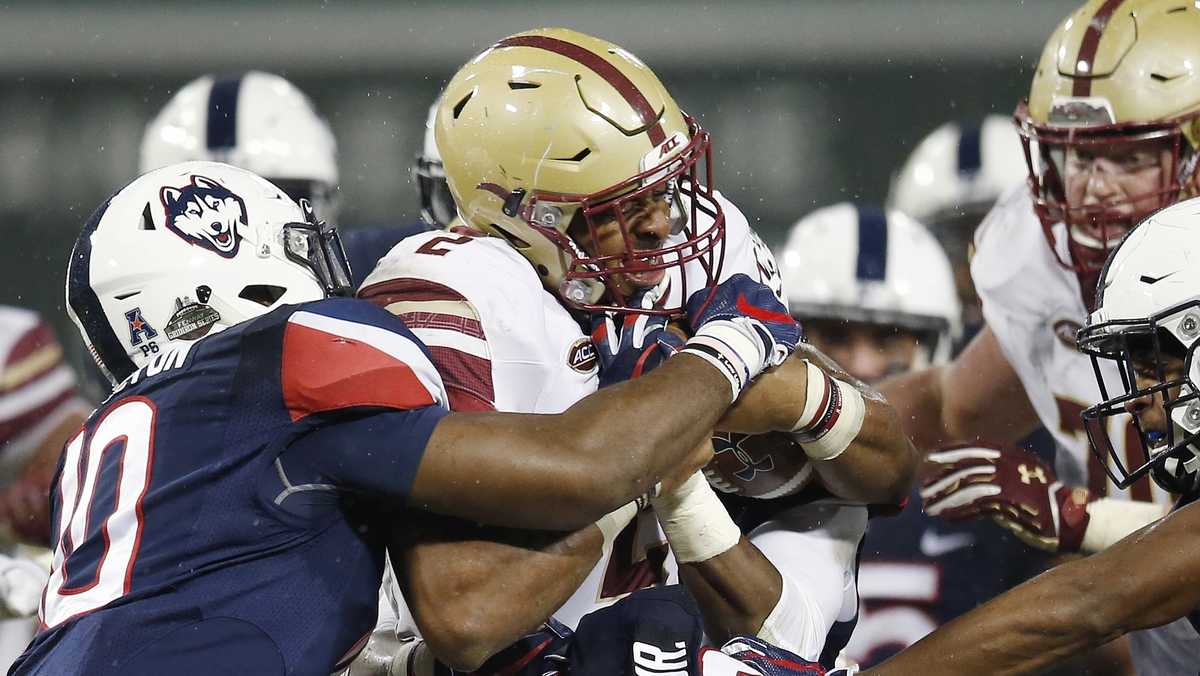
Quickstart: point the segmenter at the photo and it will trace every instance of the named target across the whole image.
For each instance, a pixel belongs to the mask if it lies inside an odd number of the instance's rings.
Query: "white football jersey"
[[[971,264],[972,277],[983,304],[984,315],[1006,358],[1015,370],[1041,422],[1055,438],[1058,448],[1056,468],[1063,482],[1088,487],[1095,495],[1170,503],[1170,495],[1147,478],[1127,490],[1117,490],[1092,452],[1079,413],[1102,400],[1090,358],[1075,349],[1075,334],[1085,321],[1087,313],[1076,274],[1060,265],[1046,241],[1026,187],[1020,185],[1002,196],[981,224],[975,236],[975,254]],[[1110,418],[1110,435],[1118,453],[1140,455],[1140,446],[1126,443],[1137,434],[1128,417]],[[1101,364],[1111,393],[1122,392],[1118,373],[1110,361]],[[1125,456],[1125,463],[1141,464],[1137,457]]]
[[[1102,400],[1090,358],[1075,349],[1074,335],[1088,317],[1076,273],[1061,266],[1048,246],[1026,186],[1016,186],[999,200],[977,230],[970,273],[983,304],[983,314],[1008,360],[1017,373],[1041,421],[1057,442],[1056,468],[1063,482],[1087,487],[1096,495],[1171,504],[1171,496],[1146,477],[1126,491],[1114,487],[1091,449],[1079,412]],[[1191,674],[1200,666],[1194,656],[1200,654],[1200,638],[1184,619],[1162,628],[1130,634],[1135,660],[1141,673],[1176,674],[1180,663],[1188,663]],[[1123,454],[1128,467],[1140,464],[1140,445],[1127,443],[1138,433],[1127,417],[1109,417],[1109,433],[1117,452]],[[1121,392],[1119,375],[1109,360],[1101,364],[1109,392]],[[1058,224],[1057,240],[1065,246],[1064,225]]]
[[[594,349],[587,334],[553,294],[546,291],[528,261],[502,240],[455,231],[422,233],[404,239],[384,257],[362,285],[359,295],[396,313],[428,347],[446,385],[452,409],[550,413],[562,411],[597,388],[598,371]],[[647,509],[618,536],[576,592],[554,616],[573,629],[583,615],[603,607],[638,588],[678,582],[677,567],[653,512]],[[726,251],[721,280],[740,272],[769,286],[783,299],[782,280],[771,254],[733,203],[718,195],[726,216]],[[393,593],[399,635],[418,633],[398,593]],[[831,561],[830,577],[841,581],[845,576],[842,561]],[[697,265],[688,265],[687,276],[703,274]],[[821,568],[807,559],[806,568]],[[671,283],[672,293],[684,285]]]

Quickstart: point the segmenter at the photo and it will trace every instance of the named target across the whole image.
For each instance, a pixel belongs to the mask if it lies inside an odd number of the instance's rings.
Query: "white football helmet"
[[[928,337],[921,343],[928,348],[927,358],[936,364],[947,360],[961,332],[961,310],[950,265],[944,250],[924,227],[903,213],[841,202],[812,212],[794,225],[784,248],[778,254],[790,312],[799,319],[834,319],[897,326]]]
[[[1092,356],[1103,401],[1082,414],[1094,453],[1098,454],[1114,482],[1124,489],[1149,472],[1166,491],[1195,494],[1200,488],[1200,360],[1195,358],[1200,341],[1200,198],[1192,198],[1154,213],[1133,229],[1111,253],[1102,271],[1094,311],[1077,337],[1080,350]],[[1164,429],[1150,429],[1134,416],[1144,457],[1136,468],[1117,452],[1108,435],[1108,417],[1130,415],[1125,406],[1129,401],[1160,393]],[[1122,379],[1118,385],[1105,380],[1099,367],[1100,359],[1115,362]],[[1182,370],[1173,373],[1168,365],[1182,361]]]
[[[98,364],[115,385],[169,346],[195,340],[282,306],[350,293],[349,270],[335,228],[317,221],[306,204],[300,207],[275,185],[247,171],[215,162],[189,162],[155,170],[138,178],[103,203],[89,218],[73,249],[67,272],[66,296],[68,311]]]
[[[905,213],[937,232],[951,222],[960,224],[969,239],[978,222],[1002,193],[1025,180],[1026,166],[1020,139],[1010,118],[998,115],[987,115],[978,126],[951,122],[941,125],[922,140],[912,152],[898,173],[894,175],[888,198],[888,207]]]
[[[146,127],[140,151],[140,173],[181,162],[203,160],[222,162],[246,169],[270,180],[295,200],[308,199],[320,218],[335,221],[338,177],[336,141],[328,124],[317,112],[309,98],[286,79],[270,73],[251,71],[230,77],[203,76],[183,86]]]
[[[413,174],[419,192],[422,218],[429,225],[440,228],[446,228],[457,215],[457,209],[449,189],[440,152],[438,150],[435,137],[435,121],[440,101],[440,96],[430,107],[424,129],[422,148],[414,161]]]

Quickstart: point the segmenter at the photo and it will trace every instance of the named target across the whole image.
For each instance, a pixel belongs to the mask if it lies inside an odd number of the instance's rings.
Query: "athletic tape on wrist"
[[[696,472],[670,494],[661,496],[651,501],[663,530],[679,563],[700,563],[721,554],[738,544],[741,538],[741,532],[701,472]]]
[[[1143,527],[1164,517],[1169,509],[1165,506],[1153,503],[1101,498],[1088,504],[1087,508],[1090,518],[1081,543],[1081,551],[1088,553],[1096,553],[1103,550]]]
[[[701,357],[718,369],[730,382],[733,400],[737,398],[741,391],[764,368],[764,359],[762,341],[757,335],[753,326],[740,324],[734,320],[716,320],[703,325],[697,333],[687,341],[681,351]]]
[[[615,510],[606,514],[596,521],[596,525],[602,533],[604,541],[604,547],[608,549],[617,536],[630,522],[637,515],[639,508],[639,501],[635,500],[630,502]]]
[[[807,363],[808,375],[804,410],[792,430],[793,437],[801,446],[809,457],[815,460],[832,460],[846,450],[856,437],[861,429],[866,413],[865,401],[859,391],[850,385],[830,376],[812,364]]]

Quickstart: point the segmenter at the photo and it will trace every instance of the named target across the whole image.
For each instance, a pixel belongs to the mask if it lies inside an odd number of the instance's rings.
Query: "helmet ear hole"
[[[263,285],[249,285],[243,288],[238,294],[240,298],[254,302],[267,307],[274,305],[287,291],[285,287],[270,285]]]

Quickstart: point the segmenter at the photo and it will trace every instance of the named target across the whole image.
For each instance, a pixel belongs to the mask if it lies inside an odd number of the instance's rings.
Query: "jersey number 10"
[[[85,427],[66,445],[63,469],[57,485],[58,511],[51,574],[43,596],[42,621],[48,628],[103,606],[129,592],[144,525],[142,502],[149,487],[153,465],[156,408],[150,400],[142,397],[128,397],[104,413],[90,429]]]

